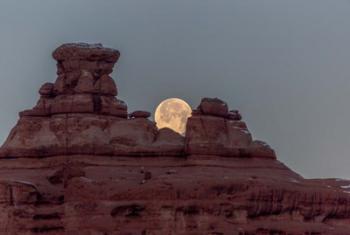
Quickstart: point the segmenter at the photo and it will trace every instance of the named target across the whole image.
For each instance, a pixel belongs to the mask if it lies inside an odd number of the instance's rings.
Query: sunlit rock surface
[[[238,110],[229,111],[229,105],[217,98],[204,98],[188,120],[186,135],[182,136],[167,128],[158,130],[148,111],[136,111],[128,114],[127,104],[116,98],[118,88],[110,75],[120,55],[118,51],[104,47],[99,44],[65,44],[54,51],[53,56],[57,61],[57,80],[53,83],[45,83],[39,90],[40,97],[36,106],[32,109],[21,112],[19,120],[0,150],[0,234],[34,234],[131,235],[256,235],[350,235],[350,181],[337,179],[305,179],[278,161],[274,150],[262,141],[254,140]]]

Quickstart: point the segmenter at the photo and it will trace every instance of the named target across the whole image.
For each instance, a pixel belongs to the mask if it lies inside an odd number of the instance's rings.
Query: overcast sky
[[[4,140],[18,119],[18,112],[33,106],[38,98],[37,90],[42,83],[55,80],[55,62],[51,57],[51,51],[64,42],[98,42],[120,50],[121,58],[113,75],[119,88],[119,97],[127,102],[130,110],[145,109],[153,112],[158,102],[169,97],[178,97],[187,101],[192,107],[196,107],[202,97],[218,97],[228,102],[232,109],[239,109],[255,138],[265,140],[277,151],[279,160],[306,177],[341,177],[350,178],[350,57],[350,1],[346,0],[151,0],[104,0],[0,0],[0,105],[1,109],[0,124],[0,141]]]

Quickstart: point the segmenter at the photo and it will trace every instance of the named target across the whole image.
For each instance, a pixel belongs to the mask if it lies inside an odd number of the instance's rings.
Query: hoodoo
[[[106,48],[99,44],[72,43],[62,45],[53,52],[53,57],[57,62],[57,80],[53,83],[45,83],[39,90],[40,98],[34,108],[20,112],[19,120],[0,149],[0,219],[0,234],[28,234],[133,235],[268,235],[350,235],[350,181],[337,179],[305,179],[278,161],[274,150],[262,141],[254,140],[238,110],[230,110],[227,103],[217,98],[203,98],[188,120],[184,137],[168,128],[159,129],[151,119],[149,111],[136,111],[129,113],[126,103],[117,98],[118,88],[110,75],[120,55],[117,50]]]

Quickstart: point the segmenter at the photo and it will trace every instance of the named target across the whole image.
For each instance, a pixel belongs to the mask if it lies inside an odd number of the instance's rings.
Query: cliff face
[[[117,86],[109,75],[119,57],[119,51],[103,47],[99,44],[65,44],[55,50],[53,56],[57,61],[57,79],[55,83],[46,83],[39,89],[40,99],[33,109],[21,112],[19,120],[0,150],[0,234],[53,234],[112,235],[116,234],[149,235],[201,235],[205,234],[218,235],[346,235],[350,234],[350,181],[333,179],[313,180],[305,179],[288,168],[276,159],[275,152],[264,142],[253,139],[247,127],[238,111],[230,111],[226,103],[218,99],[204,98],[188,121],[185,137],[167,129],[158,130],[154,122],[148,119],[149,113],[145,111],[138,111],[128,114],[127,105],[117,98]]]

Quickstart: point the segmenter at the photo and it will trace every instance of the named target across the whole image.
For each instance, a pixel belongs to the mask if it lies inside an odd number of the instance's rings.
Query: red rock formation
[[[34,108],[20,113],[20,119],[1,148],[0,153],[0,234],[50,234],[114,235],[118,234],[155,235],[207,235],[350,235],[350,181],[329,179],[319,180],[304,179],[277,160],[275,153],[266,143],[253,139],[238,111],[230,111],[226,103],[218,99],[205,98],[189,119],[184,137],[167,128],[158,130],[154,122],[148,119],[150,113],[146,111],[137,111],[127,115],[127,105],[116,98],[117,86],[109,75],[119,57],[119,52],[99,45],[77,44],[64,44],[52,54],[57,61],[58,77],[55,83],[46,83],[39,89],[40,99]]]
[[[228,157],[239,157],[270,158],[275,159],[276,157],[273,149],[262,141],[253,141],[252,137],[247,128],[247,125],[240,119],[242,118],[238,111],[228,111],[228,105],[224,102],[217,98],[203,98],[198,108],[194,111],[193,116],[188,119],[186,131],[186,153],[190,155],[200,154],[205,155],[220,155]]]
[[[154,122],[145,119],[150,116],[149,112],[139,111],[130,114],[131,119],[127,119],[127,107],[124,102],[116,98],[117,92],[116,84],[109,75],[112,71],[114,64],[119,59],[119,51],[103,47],[99,44],[94,45],[82,44],[65,44],[53,51],[53,56],[57,61],[57,70],[58,77],[55,83],[45,83],[39,90],[40,98],[37,104],[33,109],[20,112],[20,119],[0,151],[0,155],[7,157],[44,157],[65,154],[123,155],[161,155],[167,152],[171,155],[178,155],[183,154],[183,138],[179,135],[173,139],[167,139],[168,143],[158,138],[158,131]],[[139,120],[139,116],[144,118]],[[170,136],[178,135],[174,133]],[[158,144],[160,140],[162,145]]]

